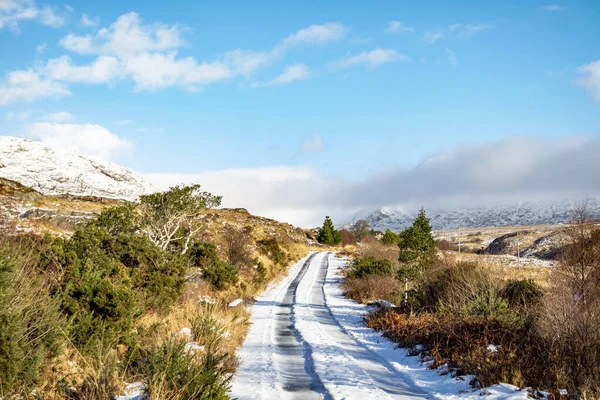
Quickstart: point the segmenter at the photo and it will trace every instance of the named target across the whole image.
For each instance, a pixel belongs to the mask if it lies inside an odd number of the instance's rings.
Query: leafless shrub
[[[249,247],[249,243],[251,239],[252,228],[248,226],[240,229],[230,225],[226,227],[223,237],[225,245],[225,250],[227,259],[230,264],[239,267],[247,266],[251,263],[252,259]]]
[[[545,302],[544,317],[540,321],[540,332],[552,343],[556,377],[558,381],[581,393],[597,393],[600,389],[600,319],[600,231],[595,226],[588,213],[586,201],[574,207],[572,222],[566,231],[569,236],[569,244],[563,250],[559,265],[553,272],[553,281],[554,285]]]
[[[370,258],[377,259],[383,259],[388,260],[392,262],[397,266],[398,264],[399,250],[397,246],[387,246],[383,245],[380,241],[373,241],[361,247],[358,257],[362,259],[366,259]]]
[[[343,229],[339,231],[342,239],[342,246],[351,245],[353,245],[357,243],[357,239],[354,233],[346,229]]]

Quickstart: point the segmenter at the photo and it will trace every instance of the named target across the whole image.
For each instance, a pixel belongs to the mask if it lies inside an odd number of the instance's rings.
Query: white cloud
[[[132,149],[132,144],[129,140],[122,139],[102,126],[94,124],[69,124],[45,122],[37,122],[32,124],[28,125],[26,133],[28,137],[35,139],[53,146],[73,149],[84,153],[102,158],[110,158],[120,153]]]
[[[71,113],[64,111],[60,111],[62,112],[58,112],[47,114],[45,119],[48,121],[55,122],[62,122],[70,120],[74,117]]]
[[[0,30],[8,26],[12,31],[19,32],[19,23],[25,21],[30,21],[35,20],[47,26],[56,28],[64,25],[66,19],[64,15],[59,14],[51,7],[39,8],[33,0],[0,0]]]
[[[335,41],[343,39],[347,33],[347,29],[344,25],[337,23],[328,23],[321,25],[312,25],[306,28],[300,30],[290,35],[281,41],[277,47],[280,48],[287,48],[307,43],[310,44],[323,44],[331,41]]]
[[[448,48],[446,48],[445,51],[448,57],[448,60],[451,66],[456,66],[459,64],[455,54],[453,50]]]
[[[177,184],[200,183],[203,190],[223,196],[222,207],[243,207],[255,214],[290,222],[302,226],[316,226],[317,221],[321,223],[326,210],[319,209],[319,199],[315,202],[312,195],[315,190],[325,190],[325,185],[317,171],[305,166],[292,167],[288,166],[271,166],[269,167],[230,169],[192,174],[170,173],[163,173],[145,174],[145,178],[158,189],[166,189]],[[253,193],[252,197],[247,195]]]
[[[82,55],[91,55],[96,58],[86,64],[77,64],[66,54],[35,65],[33,69],[13,72],[32,76],[28,86],[13,84],[9,75],[0,84],[0,105],[25,100],[33,100],[44,97],[69,95],[67,83],[108,84],[121,80],[133,80],[136,90],[155,90],[175,86],[193,91],[198,90],[203,86],[241,76],[249,76],[258,70],[279,60],[289,48],[303,44],[320,44],[344,38],[347,30],[343,25],[336,23],[309,26],[294,33],[279,42],[268,52],[237,49],[222,54],[209,61],[199,61],[192,57],[179,57],[177,51],[186,44],[183,35],[189,28],[176,24],[172,25],[144,23],[137,13],[132,12],[119,16],[109,27],[97,29],[94,33],[82,35],[70,33],[59,42],[64,49]],[[281,75],[269,84],[279,84],[307,78],[310,72],[303,63],[287,67]]]
[[[545,5],[540,8],[544,11],[548,11],[555,12],[564,10],[564,7],[557,5]]]
[[[259,69],[273,62],[275,58],[275,54],[265,52],[237,49],[232,51],[226,52],[223,56],[223,62],[231,66],[235,73],[246,76],[255,72]]]
[[[415,29],[411,27],[405,25],[399,21],[389,21],[386,30],[386,32],[390,33],[399,32],[403,33],[408,32],[414,33]]]
[[[323,147],[322,140],[320,136],[316,133],[314,133],[311,137],[307,138],[302,144],[301,148],[302,152],[306,153],[320,151]]]
[[[450,33],[456,33],[460,37],[469,38],[475,35],[489,30],[493,28],[493,26],[488,24],[467,24],[458,23],[447,26]]]
[[[310,71],[308,67],[304,64],[293,64],[285,67],[284,71],[278,76],[268,83],[271,85],[285,84],[294,81],[307,79],[310,75]]]
[[[87,14],[83,13],[81,17],[79,24],[83,27],[93,27],[98,25],[100,20],[99,17],[90,18]]]
[[[408,61],[411,59],[407,56],[399,53],[396,50],[377,48],[370,51],[364,51],[358,55],[354,56],[347,56],[333,63],[333,66],[339,68],[346,68],[360,64],[365,64],[371,67],[376,67],[384,63],[403,61]]]
[[[492,27],[491,25],[483,24],[466,24],[461,30],[460,35],[461,35],[468,38],[478,33],[487,31],[493,28]]]
[[[36,53],[37,55],[41,55],[45,52],[47,48],[47,44],[45,43],[41,44],[36,46]]]
[[[452,208],[505,204],[517,202],[571,198],[600,195],[600,158],[596,156],[600,151],[600,137],[550,139],[539,137],[511,137],[497,141],[473,145],[465,145],[427,158],[414,168],[397,168],[375,174],[360,182],[346,182],[337,178],[329,178],[308,167],[268,167],[217,171],[195,174],[150,174],[145,176],[156,186],[163,188],[182,183],[200,183],[205,190],[224,196],[224,207],[244,207],[253,213],[283,220],[305,227],[318,226],[325,214],[344,219],[361,209],[369,209],[393,204],[407,207]]]
[[[577,68],[577,72],[581,76],[575,81],[578,85],[588,90],[595,96],[596,100],[600,102],[600,60],[599,60],[583,65]]]
[[[160,24],[144,25],[138,14],[133,11],[118,17],[116,21],[107,28],[103,28],[97,31],[96,35],[79,36],[71,33],[61,40],[60,44],[66,49],[81,54],[117,55],[123,57],[147,51],[163,51],[175,49],[185,44],[182,35],[186,28],[176,24],[171,26]]]
[[[39,73],[31,70],[10,71],[5,78],[0,84],[0,106],[22,101],[31,101],[47,97],[54,97],[58,98],[72,94],[64,84],[40,77]]]
[[[429,30],[424,32],[423,40],[428,44],[434,44],[439,40],[443,38],[443,34],[441,30],[439,29],[435,29],[437,30]]]
[[[451,32],[453,32],[459,29],[463,25],[460,23],[455,23],[457,24],[452,24],[448,26],[448,30]]]
[[[110,56],[100,56],[91,64],[83,66],[77,66],[72,63],[71,59],[67,54],[58,58],[50,59],[47,63],[41,70],[48,79],[55,81],[87,83],[105,83],[117,78],[123,73],[122,66],[117,58]]]

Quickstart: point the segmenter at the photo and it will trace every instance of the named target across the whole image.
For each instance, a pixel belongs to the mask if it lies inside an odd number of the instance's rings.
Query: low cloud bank
[[[396,205],[410,211],[422,205],[428,208],[461,208],[522,202],[570,198],[597,197],[600,193],[600,137],[570,137],[555,139],[526,136],[518,136],[481,144],[469,144],[430,156],[413,168],[400,168],[384,171],[361,181],[342,180],[326,176],[311,168],[303,166],[296,167],[282,166],[245,169],[233,169],[192,174],[163,173],[147,174],[146,178],[157,187],[163,188],[182,183],[200,183],[205,190],[224,196],[224,207],[244,207],[253,213],[282,220],[304,227],[318,226],[325,215],[330,215],[341,222],[360,210],[368,210],[387,205]]]

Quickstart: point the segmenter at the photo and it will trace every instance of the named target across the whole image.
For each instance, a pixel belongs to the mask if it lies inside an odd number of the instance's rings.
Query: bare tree
[[[169,191],[161,192],[140,196],[141,229],[145,232],[152,242],[164,250],[175,250],[173,244],[181,243],[181,254],[187,253],[190,242],[196,233],[202,228],[201,217],[204,211],[208,208],[218,207],[221,202],[221,196],[216,196],[206,192],[200,192],[200,185],[193,185],[189,186],[174,186]]]
[[[600,385],[600,366],[597,361],[600,357],[600,231],[589,215],[587,200],[574,207],[572,221],[566,230],[570,243],[563,248],[559,265],[554,269],[552,277],[553,287],[545,299],[545,317],[540,320],[541,333],[553,344],[557,374],[567,379],[566,383],[580,390],[597,390]]]
[[[350,231],[346,229],[342,229],[339,231],[341,236],[342,242],[342,246],[351,245],[352,245],[356,244],[357,240],[355,234]]]
[[[367,238],[370,234],[371,229],[367,220],[363,219],[359,220],[351,226],[350,230],[353,232],[356,237],[358,241],[362,241]]]

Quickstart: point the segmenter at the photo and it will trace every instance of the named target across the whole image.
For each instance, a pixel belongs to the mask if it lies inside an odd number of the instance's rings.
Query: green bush
[[[237,268],[223,261],[219,260],[217,262],[207,265],[202,268],[203,278],[217,289],[220,290],[224,289],[230,285],[235,285],[238,281],[238,272]]]
[[[273,238],[263,239],[256,242],[259,249],[261,253],[267,256],[276,264],[283,266],[287,261],[287,256],[285,252],[278,243],[277,239]]]
[[[48,360],[59,353],[64,338],[59,332],[65,320],[60,313],[58,302],[50,296],[49,285],[44,276],[35,270],[34,257],[30,249],[37,246],[33,239],[22,238],[4,239],[0,243],[0,397],[21,393],[26,397],[38,381],[40,371]]]
[[[97,219],[81,226],[69,240],[56,239],[44,250],[40,260],[40,267],[50,271],[60,271],[61,277],[56,283],[55,295],[61,302],[61,308],[69,319],[68,331],[74,344],[81,347],[93,338],[104,341],[117,341],[123,343],[130,343],[129,333],[134,327],[139,317],[150,310],[166,312],[182,293],[188,261],[185,256],[162,250],[136,229],[133,209],[130,205],[105,209]]]
[[[361,278],[370,275],[392,275],[394,271],[394,266],[392,262],[388,260],[380,259],[369,258],[365,259],[359,260],[353,264],[346,274],[347,277],[356,277]]]
[[[196,242],[190,247],[189,254],[190,261],[192,265],[198,267],[202,268],[209,265],[216,263],[219,259],[216,247],[214,244],[206,242]]]
[[[388,228],[382,238],[382,243],[387,246],[389,246],[394,245],[398,243],[399,239],[398,235],[397,235],[389,229]]]
[[[186,349],[186,343],[179,341],[168,341],[164,344],[153,348],[150,352],[144,373],[147,378],[148,384],[147,391],[151,398],[188,399],[200,399],[223,400],[228,399],[227,393],[229,389],[229,378],[220,365],[224,358],[222,354],[214,352],[210,346],[205,348],[204,352],[194,354]]]
[[[512,280],[508,281],[502,290],[502,296],[507,299],[507,300],[511,306],[530,306],[538,304],[542,298],[543,293],[539,285],[531,279],[525,279],[521,280]]]
[[[267,269],[262,262],[263,261],[257,261],[254,278],[254,280],[257,284],[261,284],[265,282],[267,273]]]

